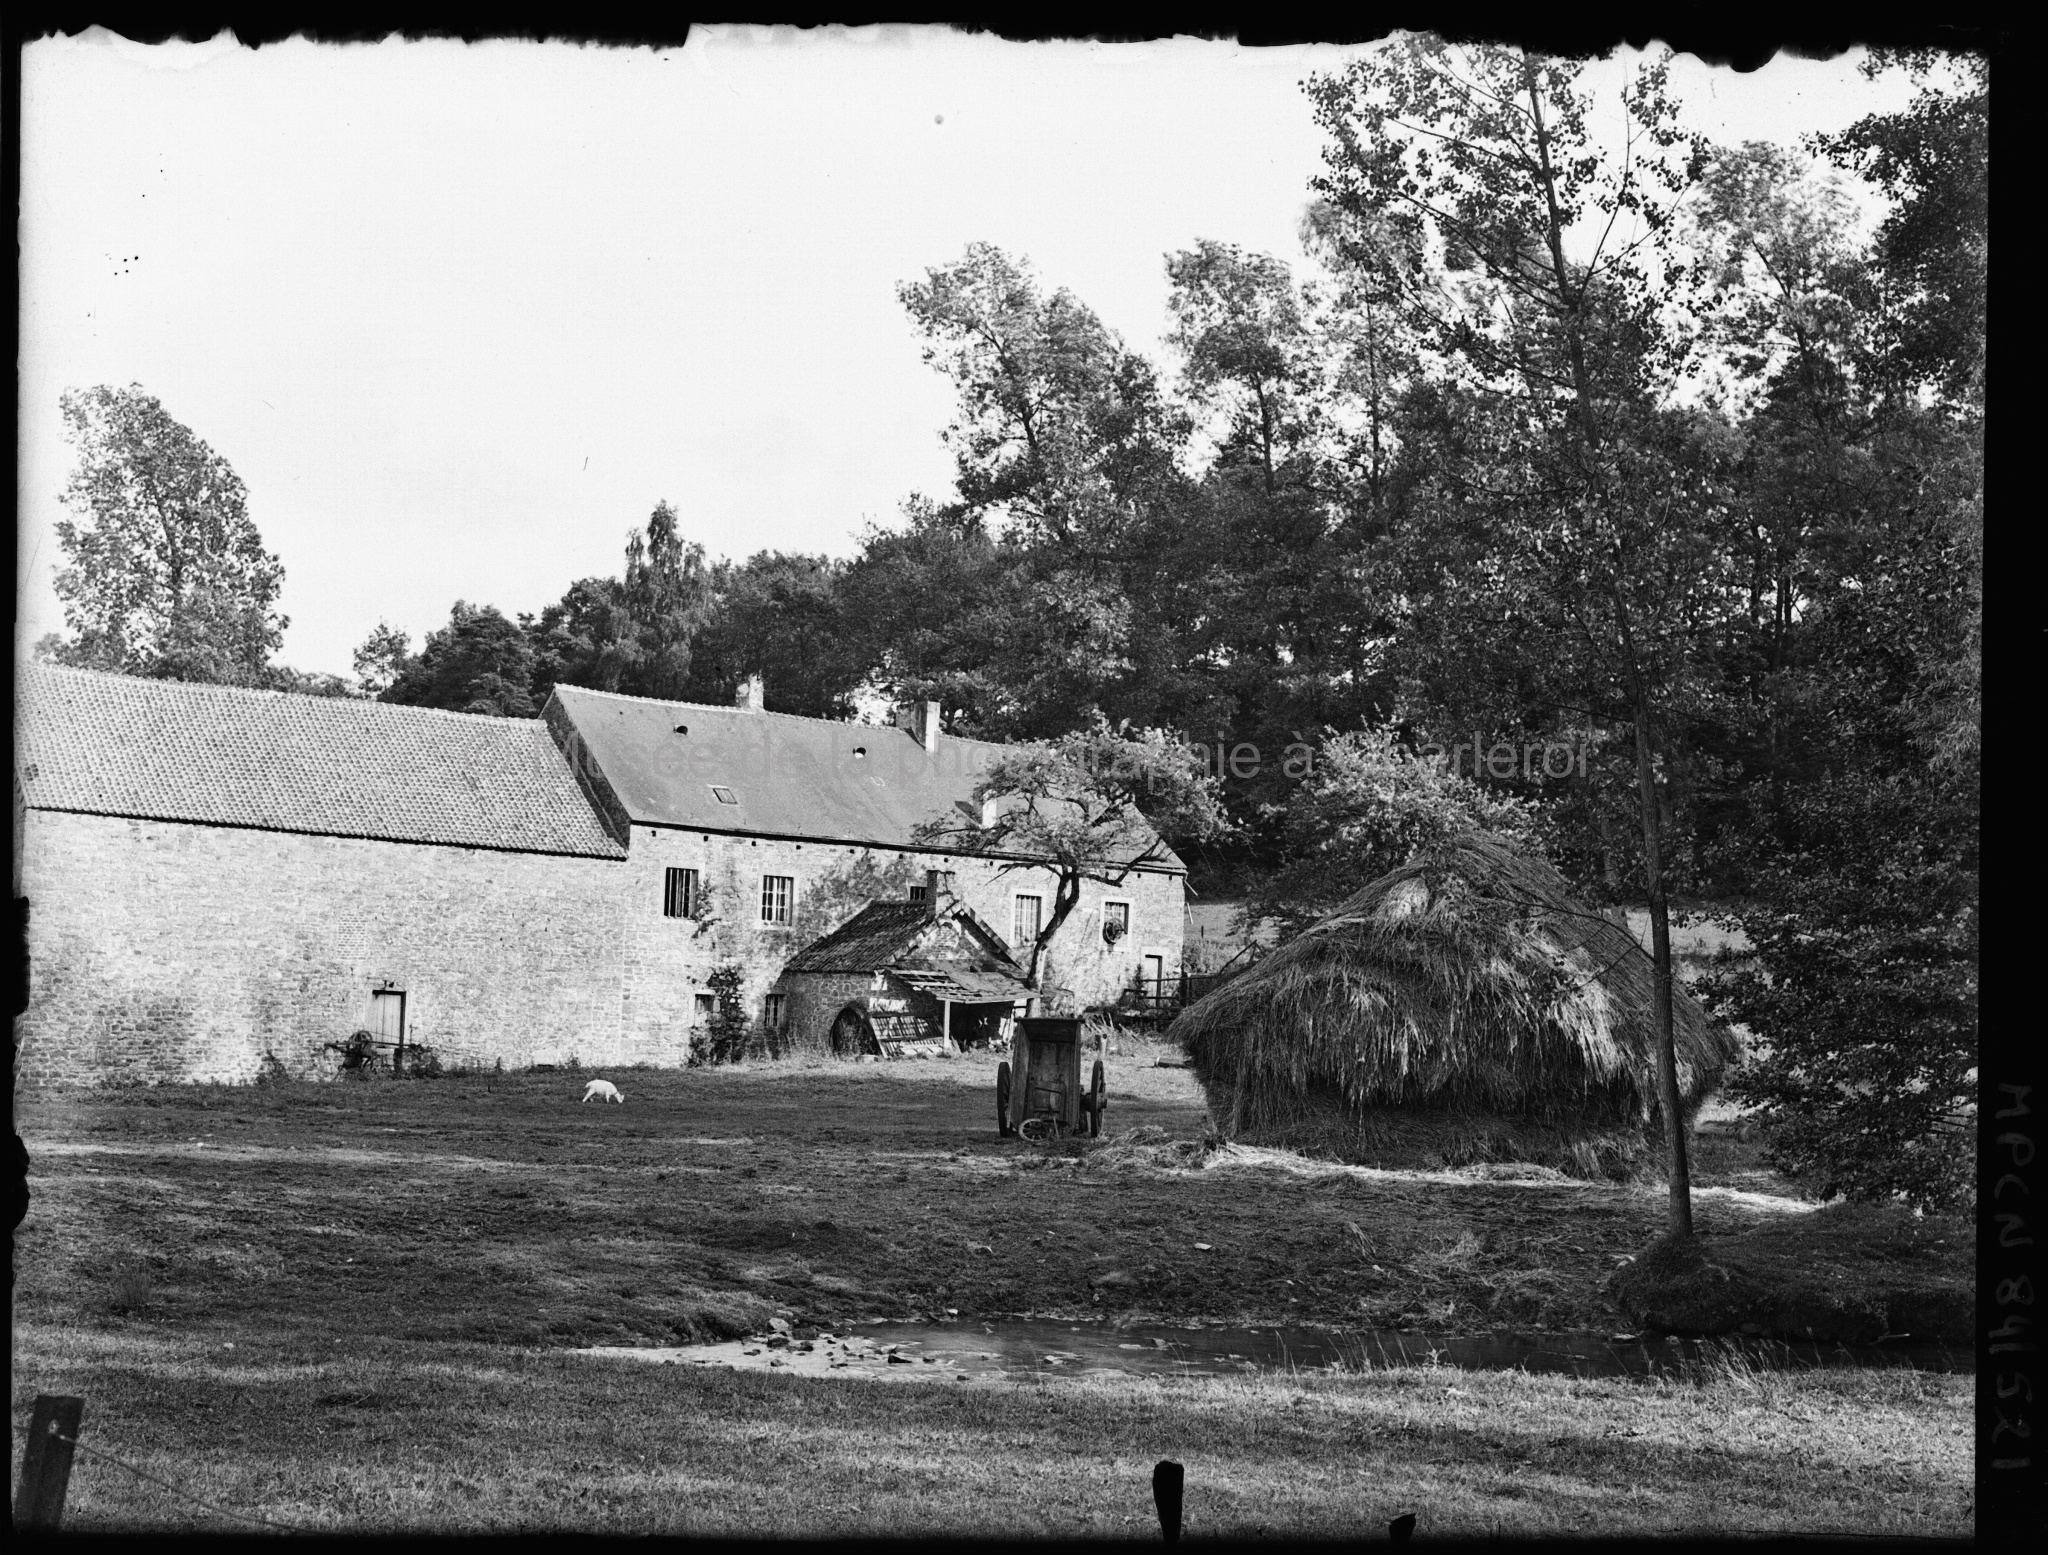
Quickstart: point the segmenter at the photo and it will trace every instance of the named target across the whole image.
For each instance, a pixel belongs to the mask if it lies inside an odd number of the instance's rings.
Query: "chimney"
[[[935,700],[925,700],[919,706],[917,733],[923,748],[928,752],[935,752],[938,738],[941,713],[941,703]]]
[[[955,872],[932,869],[926,871],[926,904],[930,913],[935,916],[950,908],[953,903],[955,883]]]
[[[739,709],[752,712],[764,711],[764,684],[761,674],[750,674],[737,684],[734,696],[734,705]]]

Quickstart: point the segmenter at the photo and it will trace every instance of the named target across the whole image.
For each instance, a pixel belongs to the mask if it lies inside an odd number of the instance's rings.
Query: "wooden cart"
[[[1104,1064],[1096,1059],[1085,1091],[1081,1082],[1081,1020],[1077,1017],[1025,1017],[1015,1021],[1011,1061],[998,1065],[997,1094],[999,1131],[1006,1136],[1018,1133],[1028,1121],[1043,1120],[1058,1134],[1077,1133],[1085,1126],[1090,1136],[1099,1136],[1107,1101]]]

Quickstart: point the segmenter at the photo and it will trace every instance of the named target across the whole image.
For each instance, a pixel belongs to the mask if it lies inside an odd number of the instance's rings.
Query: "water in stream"
[[[712,1365],[795,1374],[970,1383],[1063,1375],[1237,1375],[1286,1370],[1367,1369],[1434,1364],[1478,1370],[1522,1369],[1587,1377],[1644,1375],[1677,1371],[1711,1356],[1736,1355],[1756,1366],[1777,1369],[1908,1366],[1925,1371],[1970,1372],[1974,1357],[1939,1344],[1834,1345],[1747,1339],[1692,1341],[1653,1335],[1511,1332],[1476,1335],[1430,1335],[1379,1330],[1335,1331],[1301,1329],[1077,1325],[1047,1320],[964,1321],[943,1324],[861,1323],[805,1341],[780,1333],[716,1344],[674,1347],[598,1346],[579,1352],[677,1364]]]

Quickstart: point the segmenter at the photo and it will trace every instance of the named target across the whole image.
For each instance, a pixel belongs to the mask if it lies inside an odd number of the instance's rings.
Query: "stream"
[[[894,1381],[999,1382],[1058,1375],[1151,1375],[1218,1376],[1331,1369],[1360,1370],[1436,1365],[1476,1370],[1515,1370],[1591,1377],[1664,1375],[1715,1357],[1736,1357],[1762,1369],[1906,1366],[1925,1371],[1969,1373],[1975,1366],[1969,1349],[1915,1341],[1854,1346],[1732,1337],[1703,1341],[1648,1334],[1505,1332],[1474,1335],[1433,1335],[1399,1331],[1145,1326],[1117,1327],[1028,1319],[942,1323],[861,1323],[801,1341],[781,1332],[718,1343],[676,1347],[594,1346],[576,1352],[671,1364],[710,1365],[802,1375],[865,1376]]]

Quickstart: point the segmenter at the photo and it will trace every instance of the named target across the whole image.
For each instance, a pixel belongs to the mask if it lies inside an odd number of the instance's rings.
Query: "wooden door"
[[[402,990],[380,989],[372,992],[371,1018],[371,1033],[378,1042],[400,1044],[404,1039],[405,994]]]
[[[1145,954],[1142,959],[1142,990],[1150,1004],[1157,1005],[1164,996],[1164,957],[1157,954]]]
[[[395,1075],[404,1073],[405,995],[401,990],[380,989],[372,991],[370,1032],[376,1041],[390,1046],[392,1071]]]

